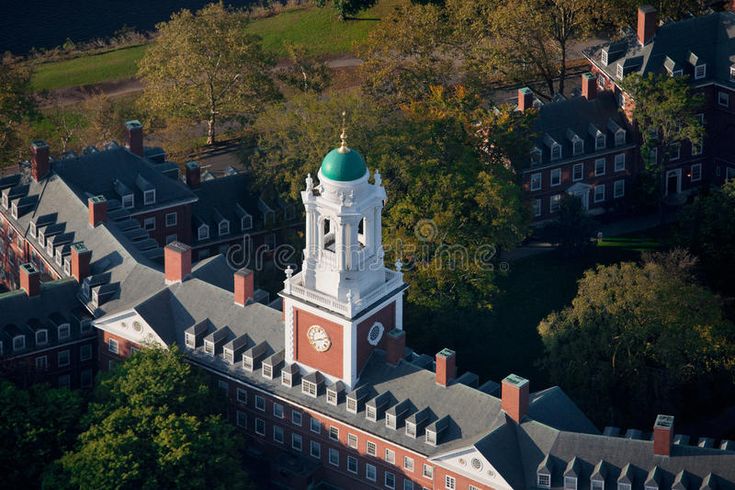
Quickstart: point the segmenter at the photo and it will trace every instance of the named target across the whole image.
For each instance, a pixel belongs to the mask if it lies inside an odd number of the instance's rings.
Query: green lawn
[[[83,56],[69,60],[41,64],[37,66],[32,81],[34,90],[54,89],[79,86],[129,78],[135,75],[138,61],[143,55],[146,46],[135,46],[95,55]]]
[[[285,57],[284,41],[288,41],[303,44],[311,55],[322,57],[352,52],[355,47],[365,42],[370,31],[377,23],[379,18],[387,14],[396,5],[407,0],[381,0],[377,6],[359,15],[359,19],[340,22],[331,8],[310,8],[288,11],[272,17],[256,19],[247,27],[250,31],[261,36],[266,50],[279,58]],[[143,55],[146,46],[134,46],[96,55],[91,55],[63,61],[46,63],[37,66],[33,79],[34,90],[55,89],[86,85],[129,78],[135,75],[137,63]]]

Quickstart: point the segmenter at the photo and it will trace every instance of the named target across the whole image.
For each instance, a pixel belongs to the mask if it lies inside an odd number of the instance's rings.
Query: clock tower
[[[364,159],[356,150],[348,148],[343,130],[341,145],[324,156],[316,184],[310,174],[306,179],[306,188],[301,193],[306,215],[306,243],[301,271],[295,275],[287,269],[282,293],[285,325],[285,357],[287,363],[295,363],[304,375],[317,370],[331,381],[341,381],[348,387],[354,387],[374,348],[386,348],[386,334],[394,329],[402,330],[402,303],[405,286],[400,270],[390,270],[384,266],[384,253],[382,245],[381,218],[386,195],[379,172],[375,171],[372,181]]]

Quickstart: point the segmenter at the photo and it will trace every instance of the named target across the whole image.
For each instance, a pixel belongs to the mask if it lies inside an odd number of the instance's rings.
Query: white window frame
[[[599,479],[595,478],[591,478],[590,481],[590,490],[605,490],[605,484],[604,480]]]
[[[339,442],[339,437],[340,431],[338,427],[334,426],[330,426],[329,428],[328,435],[329,439],[335,441]]]
[[[131,209],[135,207],[135,203],[134,194],[129,194],[122,196],[122,205],[123,209]]]
[[[549,209],[550,213],[554,213],[558,211],[560,206],[561,198],[561,194],[551,195],[549,202]]]
[[[538,217],[541,216],[542,212],[542,200],[541,198],[537,198],[533,200],[532,208],[532,212],[534,217]]]
[[[701,162],[696,164],[692,164],[690,172],[691,176],[691,182],[697,182],[701,181],[702,175],[702,166]],[[696,173],[696,179],[695,177],[695,173]],[[696,172],[695,171],[697,168]]]
[[[357,449],[359,445],[359,440],[357,435],[356,434],[348,433],[347,439],[348,447],[355,449]]]
[[[456,478],[450,475],[445,475],[444,480],[444,488],[447,490],[456,490]]]
[[[119,355],[119,343],[116,339],[110,338],[108,340],[108,351],[114,354]]]
[[[87,361],[92,359],[92,345],[90,344],[84,344],[79,347],[81,348],[80,349],[79,354],[81,363],[82,362]]]
[[[538,165],[542,163],[542,152],[538,147],[534,147],[531,151],[530,153],[531,157],[531,165],[534,166]]]
[[[291,415],[291,420],[292,424],[300,427],[302,426],[302,422],[303,416],[301,412],[296,410],[292,410]]]
[[[273,426],[272,435],[274,442],[278,443],[279,444],[284,444],[285,437],[283,427],[275,424]]]
[[[728,107],[729,109],[730,103],[730,98],[729,94],[723,91],[719,91],[718,94],[718,105],[724,107]]]
[[[613,195],[614,199],[618,199],[624,197],[625,195],[625,180],[621,179],[614,182],[614,190]]]
[[[392,490],[395,489],[396,479],[396,477],[394,473],[388,471],[384,471],[384,487]]]
[[[620,153],[615,155],[614,160],[614,171],[616,172],[620,172],[625,171],[626,167],[626,154],[624,153]]]
[[[695,80],[698,80],[706,77],[707,75],[707,65],[705,64],[695,65],[694,76]]]
[[[595,176],[604,176],[606,172],[606,168],[607,162],[606,158],[599,158],[595,160]],[[602,169],[600,172],[600,164]]]
[[[731,65],[730,70],[730,80],[731,82],[735,82],[735,65]]]
[[[604,202],[605,200],[605,196],[606,192],[605,188],[605,184],[602,184],[594,186],[594,202],[597,203]],[[598,192],[598,189],[601,189],[601,192]]]
[[[377,479],[377,470],[376,466],[369,463],[365,463],[365,478],[369,481],[375,482]]]
[[[60,325],[57,327],[57,332],[59,340],[64,340],[70,338],[71,334],[71,328],[69,323],[65,323]]]
[[[357,474],[359,470],[358,462],[357,458],[351,455],[347,455],[347,468],[348,472],[355,474]]]
[[[218,235],[221,236],[226,236],[230,234],[230,230],[229,221],[227,220],[223,220],[218,223]],[[223,228],[223,224],[224,226],[224,231]]]
[[[71,362],[70,350],[66,349],[57,352],[57,367],[66,367],[70,366]]]
[[[255,421],[255,432],[256,434],[264,437],[265,436],[266,428],[266,424],[264,419],[260,418],[256,418]]]
[[[601,150],[605,149],[607,145],[606,142],[606,135],[601,133],[598,133],[595,137],[595,150]],[[599,143],[602,142],[602,144]]]
[[[311,440],[310,443],[310,456],[319,459],[321,458],[321,445],[318,441]]]
[[[321,433],[322,426],[321,422],[317,419],[311,416],[310,421],[310,431],[314,433],[319,434]]]
[[[144,190],[144,204],[145,206],[155,204],[156,202],[156,190],[154,189]]]
[[[621,128],[616,131],[615,136],[615,145],[617,146],[621,146],[625,144],[626,142],[626,132],[625,130]]]
[[[537,487],[542,488],[548,489],[551,488],[551,475],[547,473],[537,473]]]
[[[670,161],[676,161],[680,159],[681,157],[681,144],[680,142],[676,142],[670,144],[671,152]]]
[[[373,456],[377,456],[377,445],[375,442],[371,441],[366,441],[366,453],[369,455]]]
[[[550,159],[551,161],[555,161],[559,160],[563,158],[562,146],[558,143],[553,143],[551,146]]]
[[[152,231],[156,230],[156,220],[155,216],[151,217],[144,218],[143,226],[144,230],[148,231]]]
[[[176,212],[169,212],[171,213],[166,213],[165,218],[165,223],[166,227],[173,227],[177,225],[178,217],[178,213]]]
[[[48,331],[45,329],[41,329],[35,332],[35,342],[37,346],[44,345],[48,344]],[[42,339],[39,338],[41,337]]]
[[[407,471],[414,472],[414,467],[415,467],[413,458],[407,457],[409,456],[404,456],[403,461],[403,466]]]
[[[263,396],[255,394],[255,408],[260,411],[265,412],[266,410],[266,406],[265,399]]]
[[[386,462],[393,464],[395,464],[395,451],[389,448],[385,448],[384,454],[384,458]]]
[[[241,219],[241,227],[242,231],[247,231],[253,228],[252,220],[252,217],[248,215],[247,216],[243,216]]]
[[[280,419],[284,419],[285,415],[284,407],[281,403],[274,402],[273,404],[272,413],[273,411],[273,416]]]
[[[209,226],[205,224],[203,224],[199,226],[197,230],[197,234],[198,240],[205,240],[209,239]]]
[[[534,173],[530,175],[530,190],[533,191],[538,191],[542,189],[542,173],[538,172],[540,173]],[[535,185],[535,182],[537,182],[537,185]]]
[[[577,490],[578,486],[578,481],[577,477],[571,476],[565,476],[563,486],[564,490]]]
[[[557,169],[552,169],[550,172],[550,185],[551,187],[555,187],[561,185],[562,181],[562,173],[560,168],[555,168]],[[556,176],[556,181],[555,179]]]
[[[302,435],[296,432],[292,432],[292,438],[291,445],[292,449],[293,449],[300,452],[303,450],[303,439]]]
[[[574,164],[572,172],[572,182],[576,182],[580,181],[584,179],[584,162],[580,163]],[[577,172],[579,169],[579,176],[577,176]]]
[[[328,451],[328,460],[329,464],[339,467],[340,461],[340,454],[338,449],[330,447]]]
[[[422,471],[422,476],[425,478],[429,479],[433,479],[433,466],[427,464],[423,464]]]
[[[583,139],[577,137],[577,138],[573,139],[572,142],[573,150],[573,154],[574,156],[585,153],[584,152],[584,140],[581,140]],[[578,145],[580,145],[580,147],[578,150]]]
[[[618,63],[616,66],[616,77],[618,80],[622,80],[624,77],[624,69],[622,65],[623,64]]]

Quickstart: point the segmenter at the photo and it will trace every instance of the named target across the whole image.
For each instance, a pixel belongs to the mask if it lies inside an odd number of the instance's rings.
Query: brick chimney
[[[385,359],[388,364],[395,365],[399,364],[404,354],[406,342],[406,338],[405,331],[395,328],[387,333],[386,342],[386,355]]]
[[[436,366],[436,383],[446,387],[456,376],[456,356],[455,352],[447,348],[445,348],[436,354],[435,360]]]
[[[523,87],[518,90],[518,111],[524,112],[529,109],[533,107],[534,97],[533,91],[528,87]]]
[[[40,294],[40,273],[32,263],[26,263],[21,265],[19,270],[20,274],[20,286],[26,293],[30,297],[36,296]]]
[[[91,250],[87,249],[83,242],[76,242],[71,247],[71,254],[70,258],[71,262],[71,275],[80,283],[87,277],[90,275],[90,267],[92,254]]]
[[[589,72],[587,72],[582,75],[582,96],[588,100],[592,100],[596,98],[597,94],[597,81],[595,75]]]
[[[253,301],[254,295],[254,272],[246,268],[242,268],[234,273],[234,303],[240,306],[244,306],[249,302]]]
[[[90,227],[95,228],[100,224],[106,222],[108,204],[105,197],[101,195],[95,196],[88,199],[88,205],[89,223]]]
[[[658,415],[655,422],[653,430],[653,438],[654,442],[653,447],[655,455],[664,456],[670,456],[673,442],[674,432],[674,417],[669,415]]]
[[[502,380],[501,407],[516,423],[520,423],[527,413],[529,402],[529,381],[515,374],[511,374]]]
[[[190,161],[185,164],[185,174],[186,182],[187,186],[193,189],[199,187],[201,180],[201,167],[196,161]]]
[[[49,153],[49,146],[45,141],[39,140],[34,140],[31,145],[31,150],[32,154],[31,161],[31,174],[33,179],[37,182],[46,177],[50,170]]]
[[[652,5],[644,5],[638,8],[637,35],[638,42],[642,45],[650,43],[654,36],[657,28],[657,11]]]
[[[143,137],[143,128],[141,123],[137,120],[133,120],[126,122],[126,126],[128,138],[128,148],[130,152],[142,157],[144,156]]]
[[[177,241],[173,241],[165,247],[164,254],[165,280],[166,284],[170,284],[183,282],[191,273],[191,248],[187,245]]]

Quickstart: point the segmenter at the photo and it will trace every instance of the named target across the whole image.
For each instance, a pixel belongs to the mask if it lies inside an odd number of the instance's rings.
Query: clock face
[[[328,350],[331,346],[331,340],[328,334],[324,328],[318,325],[312,325],[307,331],[307,337],[309,342],[316,351],[320,352],[324,352]]]
[[[370,329],[368,333],[367,339],[369,344],[375,346],[379,343],[381,339],[384,332],[384,326],[380,322],[376,322]]]

